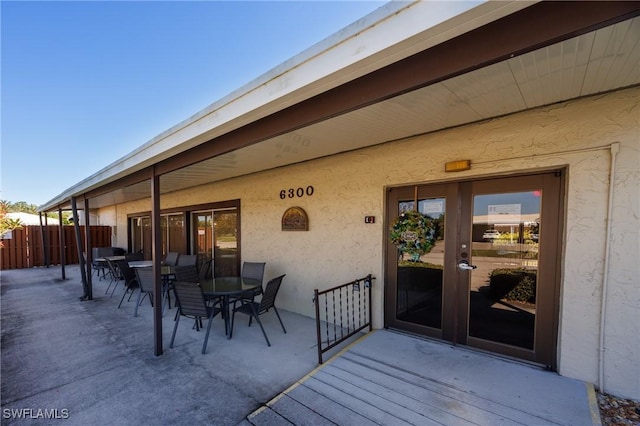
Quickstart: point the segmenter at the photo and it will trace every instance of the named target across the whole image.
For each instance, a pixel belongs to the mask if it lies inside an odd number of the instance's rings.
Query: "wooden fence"
[[[45,266],[45,260],[43,248],[43,230],[50,265],[56,265],[61,264],[60,253],[60,234],[58,225],[50,225],[41,227],[37,225],[29,225],[12,231],[12,239],[2,239],[3,246],[0,250],[1,257],[0,270],[28,268],[39,266]],[[78,264],[79,262],[74,226],[62,226],[65,244],[65,264]],[[112,231],[110,226],[90,226],[92,247],[110,247]],[[83,247],[85,231],[84,226],[80,226]]]

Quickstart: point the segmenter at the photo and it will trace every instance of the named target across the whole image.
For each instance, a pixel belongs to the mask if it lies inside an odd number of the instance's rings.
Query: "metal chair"
[[[135,273],[126,260],[121,261],[115,261],[118,269],[122,275],[124,281],[125,291],[118,306],[119,309],[123,301],[127,294],[129,294],[129,301],[135,291],[139,286],[139,281]]]
[[[209,259],[203,262],[202,262],[199,268],[198,272],[199,282],[212,278],[212,266],[213,260]]]
[[[202,318],[207,318],[208,322],[204,341],[201,353],[205,354],[213,318],[222,311],[219,305],[209,306],[202,292],[202,289],[199,284],[188,282],[176,281],[173,285],[176,296],[178,311],[170,344],[170,348],[173,348],[175,337],[181,315],[195,320],[195,327],[198,332],[202,324]]]
[[[196,266],[197,264],[197,255],[180,255],[177,261],[176,267],[177,266],[184,266],[189,265]]]
[[[106,274],[108,267],[106,260],[97,260],[102,259],[107,256],[111,256],[113,251],[109,249],[108,251],[101,247],[92,247],[92,274],[96,274],[98,280],[106,279]]]
[[[265,267],[266,263],[252,262],[244,262],[242,268],[241,274],[242,278],[246,278],[255,279],[260,281],[260,287],[256,290],[254,294],[258,295],[263,293],[262,285],[264,274]]]
[[[264,291],[260,303],[242,298],[239,300],[243,303],[238,307],[234,307],[232,317],[231,328],[229,337],[232,338],[234,321],[236,312],[242,313],[250,316],[249,321],[249,326],[250,326],[253,318],[255,318],[261,329],[266,341],[269,347],[271,345],[263,326],[259,316],[267,312],[271,309],[275,311],[284,333],[286,334],[286,329],[275,306],[275,300],[285,274],[273,279],[268,282]]]
[[[124,278],[122,275],[115,262],[105,258],[109,272],[110,278],[110,282],[105,292],[105,295],[109,293],[109,290],[113,284],[114,285],[113,289],[111,293],[110,297],[112,297],[119,282],[123,280]]]
[[[178,265],[173,268],[173,272],[176,281],[188,282],[197,283],[199,282],[199,276],[198,271],[195,265]]]
[[[139,292],[134,313],[134,317],[137,317],[138,308],[143,300],[144,298],[148,296],[151,305],[153,308],[154,281],[154,277],[153,268],[136,268],[135,272],[139,286],[140,292]]]
[[[165,257],[164,261],[164,265],[171,266],[176,266],[180,255],[179,254],[178,252],[168,252]]]
[[[256,296],[263,294],[262,282],[263,284],[264,271],[266,263],[262,262],[244,262],[242,266],[241,277],[244,279],[254,279],[260,281],[260,287],[254,291],[250,293],[246,293],[237,298],[233,301],[234,303],[238,301],[238,299],[244,299],[254,301]]]

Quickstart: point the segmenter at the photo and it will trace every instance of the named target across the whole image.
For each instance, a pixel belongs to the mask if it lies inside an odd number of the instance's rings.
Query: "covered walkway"
[[[174,349],[167,348],[173,323],[173,309],[164,316],[164,355],[155,357],[152,350],[153,332],[152,310],[145,300],[137,318],[133,318],[133,301],[116,310],[120,289],[112,299],[104,295],[105,282],[96,282],[94,301],[78,301],[81,289],[78,267],[70,268],[67,281],[60,281],[58,268],[3,271],[0,288],[2,299],[2,402],[3,424],[51,424],[45,417],[66,418],[65,424],[81,425],[208,424],[220,425],[279,424],[415,424],[483,424],[598,424],[597,410],[590,405],[588,385],[520,364],[384,330],[378,330],[341,351],[340,355],[317,369],[314,320],[289,312],[282,312],[288,333],[283,335],[275,317],[264,316],[272,347],[267,347],[258,327],[247,327],[245,322],[238,323],[232,340],[225,339],[223,321],[215,321],[207,354],[200,354],[203,333],[192,330],[189,321],[181,321]]]

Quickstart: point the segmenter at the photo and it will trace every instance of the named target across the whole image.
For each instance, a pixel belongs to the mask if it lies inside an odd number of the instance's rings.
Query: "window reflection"
[[[438,329],[442,329],[442,294],[443,286],[445,242],[444,238],[445,210],[445,198],[427,198],[418,200],[418,211],[436,220],[438,224],[437,239],[435,246],[427,253],[421,256],[419,262],[409,261],[408,254],[399,254],[398,259],[397,294],[397,319],[408,322]],[[416,205],[414,201],[399,201],[398,206],[399,214],[414,210]]]
[[[469,336],[499,342],[533,350],[536,307],[536,298],[541,199],[541,191],[524,192],[475,195],[473,199],[472,250],[473,264],[478,267],[470,276]]]

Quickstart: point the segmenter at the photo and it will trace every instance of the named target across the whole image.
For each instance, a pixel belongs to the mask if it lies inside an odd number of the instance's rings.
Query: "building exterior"
[[[41,212],[68,208],[76,199],[102,223],[115,227],[113,245],[144,252],[147,258],[160,258],[160,251],[179,251],[214,260],[215,275],[237,274],[242,261],[265,261],[267,278],[287,273],[279,299],[279,307],[313,317],[312,290],[327,288],[372,273],[375,277],[372,305],[374,328],[390,327],[541,365],[568,377],[595,383],[603,391],[640,400],[640,123],[638,109],[640,94],[640,5],[635,2],[392,2],[174,127],[40,207]],[[416,210],[429,219],[427,229],[406,218]],[[434,243],[430,250],[412,250],[421,239]]]

